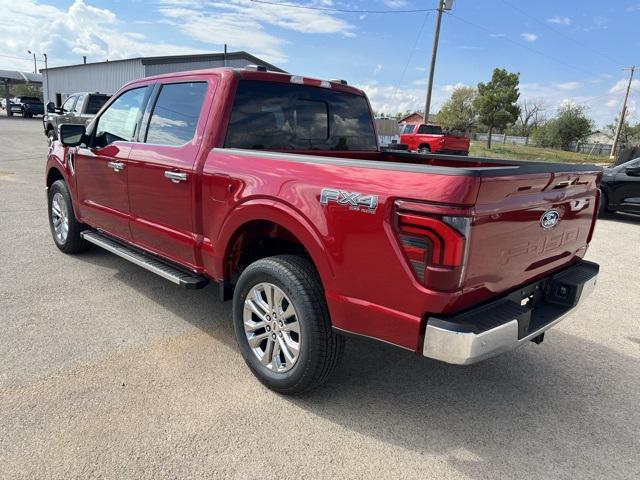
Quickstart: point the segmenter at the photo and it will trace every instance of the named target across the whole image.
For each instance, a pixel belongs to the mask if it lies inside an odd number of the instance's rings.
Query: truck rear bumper
[[[428,319],[424,337],[423,352],[424,356],[449,363],[463,365],[472,364],[510,350],[526,342],[540,337],[544,332],[558,323],[580,302],[590,294],[596,284],[599,266],[593,262],[582,261],[567,269],[525,286],[506,296],[453,316],[433,316]]]

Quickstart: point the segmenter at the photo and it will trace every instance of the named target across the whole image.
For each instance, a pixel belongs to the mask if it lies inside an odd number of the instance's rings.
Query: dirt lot
[[[620,214],[599,222],[588,258],[601,264],[601,277],[595,292],[579,309],[548,334],[543,345],[530,345],[466,369],[439,363],[381,344],[350,338],[343,363],[330,383],[307,397],[294,399],[282,397],[263,388],[246,369],[233,340],[229,303],[218,303],[214,287],[189,292],[98,248],[79,256],[64,256],[53,245],[47,223],[43,181],[46,146],[39,119],[0,118],[0,478],[265,478],[622,479],[640,478],[640,220]]]

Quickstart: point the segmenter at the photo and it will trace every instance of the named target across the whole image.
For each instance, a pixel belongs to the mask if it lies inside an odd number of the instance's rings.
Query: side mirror
[[[59,128],[59,137],[60,141],[64,146],[69,147],[74,147],[80,145],[85,139],[85,127],[82,125],[62,124]]]
[[[626,167],[625,169],[625,173],[629,176],[640,176],[640,166],[635,166],[633,167]]]
[[[55,111],[55,105],[53,102],[49,102],[48,104],[47,102],[46,109],[47,113],[54,113]]]

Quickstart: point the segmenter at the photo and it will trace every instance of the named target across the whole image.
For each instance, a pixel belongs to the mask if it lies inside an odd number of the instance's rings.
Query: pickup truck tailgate
[[[469,147],[469,141],[466,137],[462,136],[452,135],[444,135],[444,143],[443,150],[463,151],[467,151]]]
[[[591,236],[597,210],[599,171],[560,173],[541,173],[513,176],[484,177],[480,186],[470,238],[470,245],[464,287],[465,294],[474,290],[476,299],[487,298],[518,286],[573,262],[584,256]]]

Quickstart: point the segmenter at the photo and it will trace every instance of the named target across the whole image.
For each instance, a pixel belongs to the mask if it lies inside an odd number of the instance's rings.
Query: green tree
[[[11,87],[11,97],[22,96],[29,96],[36,97],[42,99],[42,93],[41,89],[32,85],[28,84],[21,84]]]
[[[452,130],[459,130],[464,131],[473,126],[476,121],[476,111],[474,104],[476,94],[476,90],[471,87],[462,86],[454,89],[449,99],[442,106],[435,119],[437,124]]]
[[[542,126],[534,130],[532,137],[539,144],[546,147],[553,147],[557,148],[568,149],[571,143],[575,141],[581,141],[593,131],[594,127],[594,123],[592,119],[588,117],[586,107],[582,105],[572,104],[561,105],[558,110],[557,115]]]
[[[491,81],[486,83],[479,83],[477,88],[478,94],[474,102],[474,105],[478,113],[478,119],[482,124],[487,126],[488,130],[487,148],[491,149],[491,135],[494,129],[504,130],[510,124],[516,121],[520,112],[520,108],[517,104],[519,97],[519,73],[511,73],[504,69],[494,69]]]
[[[640,122],[632,126],[625,120],[623,123],[620,133],[619,139],[619,143],[623,145],[637,144],[640,140]],[[615,135],[619,119],[620,118],[616,118],[613,124],[606,125],[605,131],[612,139]]]

